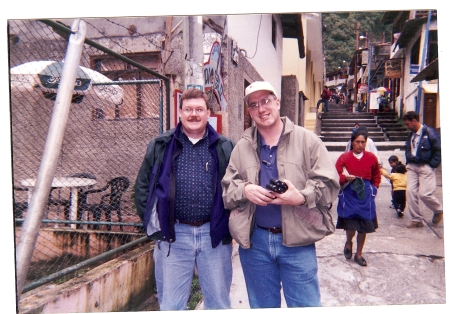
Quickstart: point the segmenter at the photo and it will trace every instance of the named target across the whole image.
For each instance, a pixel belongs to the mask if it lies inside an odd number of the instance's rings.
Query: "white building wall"
[[[305,47],[305,58],[300,59],[297,39],[283,38],[283,76],[292,75],[296,75],[299,85],[299,90],[303,92],[308,99],[305,102],[305,126],[309,129],[314,130],[316,119],[315,108],[316,110],[316,103],[320,97],[324,75],[324,58],[322,46],[322,37],[321,18],[320,14],[302,14],[303,31]]]
[[[418,90],[419,82],[411,83],[411,80],[418,74],[410,74],[411,62],[410,53],[411,55],[411,49],[417,40],[421,35],[421,39],[419,51],[419,65],[421,64],[426,27],[426,22],[422,27],[421,31],[416,34],[408,44],[404,52],[405,59],[404,66],[403,88],[404,102],[404,112],[411,111],[415,111],[416,107],[416,99],[418,95]],[[435,83],[431,83],[431,84],[426,81],[422,81],[422,86],[425,90],[432,91],[436,89]],[[433,20],[430,24],[430,30],[437,30],[437,22]],[[423,92],[422,95],[423,98]]]
[[[321,86],[324,76],[324,58],[322,46],[322,39],[321,18],[320,14],[315,13],[313,14],[302,14],[303,29],[305,44],[305,49],[306,57],[302,59],[299,58],[298,43],[297,39],[283,38],[283,75],[296,75],[299,82],[299,90],[303,91],[305,95],[310,99],[306,101],[306,106],[313,107],[320,96],[322,90]],[[318,87],[316,92],[316,83],[318,83]]]
[[[278,15],[274,15],[277,27],[276,46],[275,48],[272,43],[272,14],[252,14],[248,15],[228,15],[227,18],[228,35],[237,41],[238,48],[246,50],[247,58],[256,70],[264,79],[272,84],[279,95],[281,94],[282,58],[283,47],[281,22]]]
[[[298,46],[298,40],[291,38],[283,38],[283,43],[282,66],[282,75],[295,75],[299,81],[299,83],[305,81],[305,64],[304,59],[300,59],[299,55]],[[301,84],[298,88],[302,89]]]

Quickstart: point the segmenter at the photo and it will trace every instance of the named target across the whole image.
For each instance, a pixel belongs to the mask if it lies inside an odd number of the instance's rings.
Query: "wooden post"
[[[358,85],[357,82],[357,68],[358,56],[359,44],[358,40],[359,36],[359,31],[360,23],[358,22],[356,22],[356,29],[355,27],[356,33],[356,39],[355,56],[354,75],[354,99],[353,105],[356,104],[357,100]]]

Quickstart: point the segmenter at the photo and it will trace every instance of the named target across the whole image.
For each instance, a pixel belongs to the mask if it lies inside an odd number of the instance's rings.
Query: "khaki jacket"
[[[282,227],[283,245],[288,246],[294,246],[307,245],[313,243],[317,232],[316,227],[320,229],[325,223],[327,230],[327,234],[334,232],[335,228],[331,219],[325,219],[324,216],[331,218],[326,207],[332,203],[336,198],[340,188],[338,175],[334,164],[324,144],[319,137],[312,132],[294,124],[287,117],[283,117],[284,132],[280,139],[277,152],[277,166],[280,180],[289,179],[307,199],[307,204],[303,206],[296,206],[282,205]],[[232,152],[229,164],[222,180],[223,196],[225,208],[231,210],[229,225],[230,232],[235,240],[244,248],[252,247],[250,239],[254,226],[254,214],[256,205],[248,200],[243,192],[246,184],[259,184],[259,179],[260,164],[257,127],[252,127],[246,130]]]

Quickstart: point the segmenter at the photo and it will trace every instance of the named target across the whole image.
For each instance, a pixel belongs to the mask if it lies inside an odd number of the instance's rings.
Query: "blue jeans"
[[[292,247],[287,247],[282,244],[282,234],[273,234],[266,230],[256,227],[252,236],[252,245],[251,249],[245,249],[239,248],[239,253],[247,289],[250,306],[252,308],[279,308],[281,305],[281,285],[282,285],[285,299],[288,307],[296,307],[321,306],[319,285],[317,273],[318,269],[315,246],[314,244],[306,246]]]
[[[325,107],[324,111],[327,112],[330,110],[329,104],[329,100],[327,99],[320,99],[317,103],[317,109],[319,109],[320,104],[323,103],[324,103]]]
[[[155,274],[160,310],[185,310],[189,296],[195,265],[198,271],[198,277],[204,300],[205,309],[230,309],[230,291],[232,276],[232,267],[231,260],[232,244],[224,245],[220,244],[214,250],[211,245],[210,230],[210,222],[198,227],[176,223],[175,225],[176,241],[170,244],[166,241],[158,241],[155,245],[154,252]]]

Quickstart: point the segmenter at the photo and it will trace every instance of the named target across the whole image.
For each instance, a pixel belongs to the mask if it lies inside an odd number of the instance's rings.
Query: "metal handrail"
[[[152,241],[146,236],[111,250],[79,263],[55,273],[37,280],[30,284],[24,286],[22,293],[29,291],[43,285],[66,275],[74,272],[82,268],[98,262],[102,260],[110,257],[117,253],[121,252],[125,250],[133,247],[139,244],[148,241]]]

